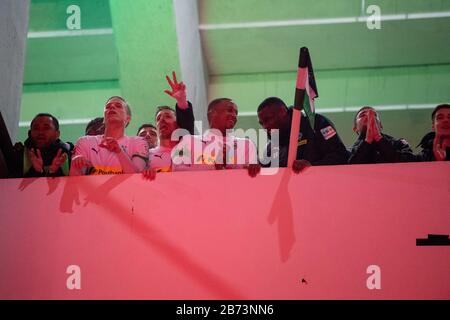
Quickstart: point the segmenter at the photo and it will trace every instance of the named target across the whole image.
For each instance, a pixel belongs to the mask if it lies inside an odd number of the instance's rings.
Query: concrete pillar
[[[170,75],[173,69],[181,78],[177,44],[177,39],[173,6],[172,1],[164,0],[134,0],[130,1],[118,0],[110,0],[112,22],[119,59],[119,81],[123,97],[130,103],[133,115],[132,120],[127,130],[127,134],[134,135],[140,124],[149,122],[154,123],[154,113],[157,106],[162,105],[174,106],[175,101],[163,92],[169,87],[164,76]]]
[[[208,128],[207,115],[207,107],[208,103],[207,90],[207,69],[202,50],[199,29],[198,30],[199,22],[198,9],[197,0],[173,0],[176,22],[176,27],[178,43],[178,50],[181,69],[184,81],[187,87],[188,95],[192,102],[194,107],[194,113],[196,120],[203,120],[203,128]]]
[[[19,121],[23,79],[24,62],[28,27],[29,5],[29,0],[1,0],[0,3],[0,108],[12,141],[15,142]]]

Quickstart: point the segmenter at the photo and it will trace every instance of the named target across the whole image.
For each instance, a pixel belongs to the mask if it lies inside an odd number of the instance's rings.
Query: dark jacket
[[[175,111],[176,109],[176,114],[177,124],[179,128],[186,129],[192,135],[194,135],[194,120],[195,120],[193,112],[192,104],[188,101],[188,108],[186,109],[180,109],[176,103]]]
[[[418,153],[420,154],[415,155],[415,161],[436,161],[436,160],[434,156],[433,147],[435,136],[435,132],[428,132],[421,140],[421,141],[418,146],[419,146],[423,149]],[[450,148],[446,148],[446,161],[450,161]]]
[[[23,151],[22,163],[21,164],[23,168],[23,177],[63,176],[67,175],[69,174],[69,170],[71,154],[73,147],[72,143],[65,143],[58,139],[47,148],[39,148],[40,152],[43,159],[44,167],[44,172],[39,172],[35,171],[29,160],[27,152],[33,148],[36,148],[32,140],[29,138],[24,143],[25,147]],[[48,168],[51,164],[59,149],[63,149],[61,151],[67,154],[67,158],[66,162],[56,172],[52,174],[48,172]]]
[[[387,163],[406,162],[414,161],[414,155],[410,146],[405,139],[397,139],[391,136],[381,133],[382,137],[379,142],[374,141],[369,145],[365,140],[365,134],[361,134],[352,147],[348,163],[353,164]]]
[[[296,159],[303,159],[308,161],[313,165],[326,165],[347,164],[348,153],[335,128],[331,121],[325,117],[319,114],[315,114],[315,122],[313,130],[307,117],[302,114],[298,142],[297,154]],[[279,137],[279,150],[273,148],[274,159],[279,158],[279,167],[287,167],[290,135],[290,126],[289,129],[280,130]],[[269,167],[268,159],[271,155],[271,142],[269,139],[264,156],[265,160],[262,166]],[[289,110],[289,116],[292,120],[292,106]]]

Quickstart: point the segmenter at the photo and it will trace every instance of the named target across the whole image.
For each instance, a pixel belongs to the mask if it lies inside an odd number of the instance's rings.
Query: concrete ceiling
[[[283,72],[296,70],[299,48],[303,46],[309,47],[315,68],[319,70],[404,66],[450,63],[450,1],[437,0],[417,1],[410,0],[370,1],[370,3],[379,5],[382,17],[390,20],[381,22],[381,30],[368,30],[366,21],[359,17],[366,13],[361,10],[366,3],[360,0],[337,1],[333,0],[285,0],[281,1],[259,0],[232,0],[228,1],[212,0],[199,0],[202,43],[210,75]],[[356,20],[351,22],[347,18]]]
[[[450,0],[370,0],[370,4],[378,5],[387,21],[382,21],[380,30],[369,30],[363,20],[356,20],[366,14],[367,0],[198,0],[201,39],[209,80],[209,97],[230,96],[240,102],[240,111],[247,112],[248,116],[240,116],[239,127],[259,128],[254,110],[263,97],[277,95],[290,102],[293,97],[299,47],[309,46],[317,78],[320,96],[316,105],[319,109],[369,104],[376,105],[433,104],[449,100],[450,36]],[[56,86],[25,86],[25,118],[43,106],[55,110],[65,118],[90,117],[89,110],[63,110],[59,86],[68,94],[77,95],[83,101],[94,101],[119,92],[119,60],[113,31],[109,0],[31,0],[29,31],[24,84],[52,84]],[[409,111],[390,111],[383,117],[386,131],[416,141],[428,128],[428,110]],[[76,3],[82,10],[82,32],[94,30],[94,35],[67,36],[58,32],[66,31],[67,7]],[[350,143],[354,137],[348,125],[352,120],[352,111],[331,114],[343,138]],[[46,101],[42,90],[56,90]],[[81,133],[81,124],[77,134],[71,126],[74,138]],[[107,88],[97,88],[105,79]],[[34,95],[29,90],[38,90]]]
[[[75,1],[69,0],[31,0],[30,17],[24,80],[24,84],[112,80],[118,78],[118,60],[112,27],[109,0],[79,0]],[[73,30],[81,34],[76,36],[69,36],[66,24],[67,19],[70,15],[66,11],[71,4],[77,4],[81,10],[81,30]]]
[[[380,6],[382,16],[395,20],[381,21],[381,30],[369,30],[364,22],[344,22],[334,19],[357,18],[365,14],[363,8],[367,6],[366,0],[277,0],[199,0],[200,30],[203,48],[209,75],[220,75],[285,72],[296,70],[298,51],[301,46],[309,47],[316,70],[409,66],[450,63],[450,0],[379,0],[369,2]],[[72,37],[54,35],[56,31],[66,31],[67,7],[74,2],[70,0],[32,0],[25,72],[25,83],[38,83],[107,80],[118,79],[118,60],[115,46],[108,0],[80,0],[76,2],[82,9],[82,30],[103,30],[103,34]],[[417,18],[417,14],[429,14],[423,18]],[[440,15],[445,17],[430,17],[430,13]]]

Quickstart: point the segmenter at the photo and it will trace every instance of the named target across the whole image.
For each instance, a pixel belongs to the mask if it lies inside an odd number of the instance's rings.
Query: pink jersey
[[[215,135],[210,133],[203,136],[193,135],[184,136],[178,145],[172,150],[173,171],[210,170],[215,169],[215,164],[223,164],[225,159],[225,167],[228,169],[240,169],[245,167],[249,164],[253,164],[257,163],[257,153],[256,148],[251,140],[243,138],[239,138],[228,134],[224,140],[222,136]],[[224,150],[224,141],[226,145]],[[225,158],[223,153],[225,150]]]
[[[83,136],[76,142],[72,157],[78,155],[82,155],[90,161],[93,166],[86,174],[119,174],[124,172],[116,153],[110,151],[104,148],[99,146],[104,136],[102,135],[98,135],[96,136]],[[148,160],[148,146],[144,139],[140,137],[130,136],[124,136],[117,140],[120,146],[131,159],[135,157],[141,157],[146,163]]]
[[[157,172],[171,172],[172,170],[172,160],[171,153],[173,148],[172,148],[160,146],[157,147],[149,150],[149,167],[153,169],[156,169]]]

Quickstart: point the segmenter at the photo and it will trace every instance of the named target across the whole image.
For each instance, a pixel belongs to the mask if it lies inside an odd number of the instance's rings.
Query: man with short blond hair
[[[148,159],[148,148],[146,143],[141,137],[125,136],[125,128],[131,120],[131,112],[128,105],[124,99],[120,97],[114,96],[107,100],[104,110],[105,133],[101,135],[80,137],[76,143],[72,158],[72,165],[70,171],[70,175],[78,175],[135,173],[143,171],[146,166]]]

